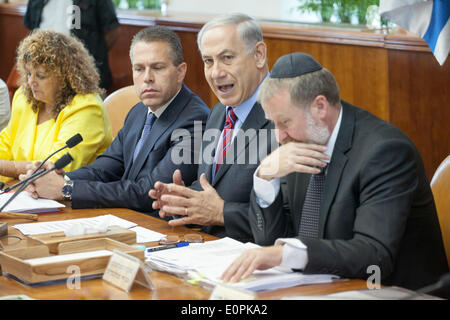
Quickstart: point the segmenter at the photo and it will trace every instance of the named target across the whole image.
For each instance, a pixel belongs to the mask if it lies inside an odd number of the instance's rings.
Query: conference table
[[[25,295],[33,299],[54,300],[202,300],[209,299],[211,291],[204,288],[192,285],[181,279],[169,274],[157,271],[152,271],[148,274],[153,283],[155,288],[151,290],[135,283],[128,293],[102,280],[101,276],[91,279],[81,281],[79,289],[69,289],[64,280],[41,284],[28,285],[18,281],[7,275],[0,276],[0,297],[11,295]],[[131,210],[122,208],[86,209],[71,209],[69,203],[61,212],[43,214],[39,215],[38,222],[86,218],[110,214],[135,223],[142,227],[168,235],[181,235],[195,232],[203,235],[205,241],[216,240],[216,237],[196,231],[186,227],[172,227],[164,220]],[[349,290],[367,289],[366,281],[342,279],[331,283],[299,286],[260,293],[256,295],[257,299],[270,300],[293,296],[326,294]],[[11,227],[15,224],[35,222],[20,218],[0,218],[0,222],[7,222],[9,233],[21,235],[20,231]],[[157,242],[144,244],[148,246],[156,246]]]

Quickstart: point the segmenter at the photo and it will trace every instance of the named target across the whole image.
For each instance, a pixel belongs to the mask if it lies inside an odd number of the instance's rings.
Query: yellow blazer
[[[64,146],[67,140],[78,132],[82,135],[83,141],[71,149],[58,153],[49,160],[54,162],[67,152],[75,159],[63,169],[69,172],[94,161],[96,157],[107,149],[112,140],[112,130],[101,97],[97,94],[76,95],[70,104],[63,108],[56,119],[51,119],[37,125],[38,114],[32,111],[31,103],[28,103],[21,89],[18,89],[14,96],[12,103],[11,117],[7,127],[0,132],[0,160],[29,161],[43,160],[54,151]],[[0,175],[0,180],[9,180],[2,178]]]

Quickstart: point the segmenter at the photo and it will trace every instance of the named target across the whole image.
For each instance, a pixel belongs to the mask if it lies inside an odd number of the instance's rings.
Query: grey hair
[[[247,53],[250,54],[253,50],[257,42],[263,41],[262,31],[255,19],[249,16],[242,13],[231,13],[217,16],[205,24],[198,33],[197,38],[197,43],[199,51],[201,52],[201,43],[204,33],[208,30],[212,28],[220,26],[233,25],[237,26],[238,33],[245,45]]]
[[[291,78],[269,78],[265,80],[260,89],[257,98],[258,102],[261,104],[269,99],[278,91],[285,89],[289,90],[292,103],[299,107],[306,107],[310,105],[319,94],[325,96],[329,103],[334,106],[338,106],[340,102],[339,88],[335,79],[331,72],[325,68],[323,68],[320,70],[303,75]]]
[[[130,59],[133,59],[132,55],[134,46],[139,42],[149,43],[161,41],[166,42],[169,46],[171,50],[169,50],[169,57],[175,66],[179,65],[184,61],[182,48],[180,39],[176,33],[167,28],[159,26],[152,26],[141,30],[134,36],[131,42],[130,49]]]

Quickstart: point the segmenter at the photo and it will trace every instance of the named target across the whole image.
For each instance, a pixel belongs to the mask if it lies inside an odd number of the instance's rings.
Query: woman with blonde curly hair
[[[94,61],[80,41],[72,37],[52,31],[35,30],[21,42],[17,50],[17,67],[21,76],[19,89],[15,93],[12,103],[12,112],[9,124],[0,134],[0,174],[4,182],[6,177],[17,178],[21,173],[26,173],[27,167],[32,161],[42,160],[54,151],[64,146],[68,139],[79,132],[84,140],[69,151],[74,159],[64,170],[72,171],[93,161],[97,156],[105,151],[112,141],[111,127],[100,95],[102,91],[99,87],[99,74],[95,67]],[[54,161],[63,155],[58,154],[49,160]]]

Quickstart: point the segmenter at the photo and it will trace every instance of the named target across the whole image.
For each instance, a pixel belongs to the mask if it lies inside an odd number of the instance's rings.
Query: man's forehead
[[[242,40],[239,36],[237,32],[236,26],[232,25],[226,25],[224,26],[219,26],[206,30],[202,38],[201,43],[201,49],[202,55],[217,55],[222,54],[225,52],[223,51],[234,52],[238,51],[245,46]]]
[[[289,116],[288,112],[292,111],[293,108],[298,109],[299,112],[301,109],[294,106],[290,98],[290,94],[288,90],[283,88],[273,93],[271,97],[262,102],[262,107],[266,114],[266,115],[270,115],[271,118],[275,118],[285,116]]]
[[[160,42],[152,42],[148,43],[142,42],[138,42],[133,48],[132,55],[133,59],[132,64],[150,61],[153,63],[157,60],[164,61],[169,59],[167,52],[168,48],[167,42]]]

